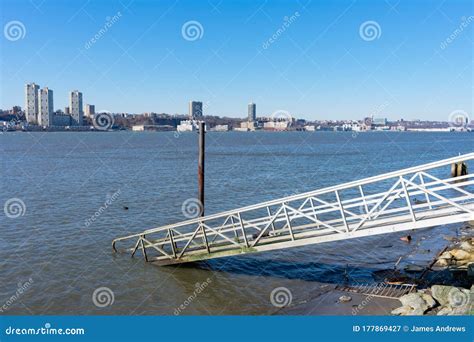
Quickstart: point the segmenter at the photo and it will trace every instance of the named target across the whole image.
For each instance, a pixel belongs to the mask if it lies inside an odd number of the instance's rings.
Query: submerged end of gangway
[[[474,159],[474,153],[460,156],[388,173],[364,179],[288,197],[151,229],[135,234],[114,239],[111,244],[114,252],[119,251],[117,244],[129,244],[125,251],[131,253],[132,257],[138,252],[144,257],[145,261],[162,266],[287,248],[409,230],[474,220],[474,176],[466,174],[450,177],[446,166]],[[377,188],[377,192],[370,191],[373,184]],[[440,173],[433,169],[441,169]],[[379,188],[387,190],[380,192]]]

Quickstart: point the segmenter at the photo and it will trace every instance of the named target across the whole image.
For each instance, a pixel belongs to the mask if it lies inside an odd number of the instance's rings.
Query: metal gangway
[[[457,163],[467,163],[474,159],[474,153],[464,155],[359,180],[224,212],[163,226],[113,240],[113,251],[128,251],[133,256],[139,251],[146,261],[159,265],[168,265],[243,254],[268,251],[328,242],[431,227],[474,220],[474,175],[451,177],[450,168]]]

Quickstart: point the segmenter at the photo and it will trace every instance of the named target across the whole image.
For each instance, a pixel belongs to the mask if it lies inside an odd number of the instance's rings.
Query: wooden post
[[[199,146],[198,169],[198,199],[200,203],[201,208],[200,212],[200,216],[204,216],[204,192],[205,174],[204,169],[205,171],[205,123],[200,121],[199,126]]]

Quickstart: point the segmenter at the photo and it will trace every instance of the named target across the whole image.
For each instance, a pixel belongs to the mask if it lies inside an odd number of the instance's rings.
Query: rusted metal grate
[[[416,285],[412,284],[402,284],[398,285],[385,283],[380,283],[373,285],[368,284],[364,284],[353,286],[347,286],[337,285],[336,290],[347,292],[356,293],[362,294],[370,296],[386,298],[399,298],[402,296],[412,292],[416,290]]]

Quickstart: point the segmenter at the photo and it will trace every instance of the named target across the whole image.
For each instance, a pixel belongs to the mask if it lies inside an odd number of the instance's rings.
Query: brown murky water
[[[444,243],[443,234],[455,234],[458,227],[444,227],[414,232],[411,245],[399,240],[400,234],[394,234],[210,261],[189,266],[159,268],[128,256],[112,254],[111,240],[115,237],[183,219],[181,208],[183,201],[196,196],[197,135],[193,133],[175,136],[171,133],[9,133],[0,135],[2,179],[1,204],[12,198],[21,198],[26,208],[24,215],[17,218],[2,216],[0,240],[0,303],[4,314],[264,314],[280,312],[270,301],[270,294],[275,288],[284,287],[290,291],[293,303],[301,303],[318,297],[325,285],[349,282],[375,282],[377,271],[391,268],[402,255],[401,265],[427,263]],[[473,151],[474,135],[467,133],[364,133],[354,137],[349,133],[276,133],[256,132],[252,133],[209,133],[207,137],[206,212],[211,213],[365,177]],[[94,290],[105,286],[113,292],[114,300],[110,306],[98,307],[92,299]],[[112,196],[115,200],[90,224],[85,223]],[[322,311],[316,306],[295,311],[302,314],[317,314]],[[23,290],[26,281],[30,284]]]

